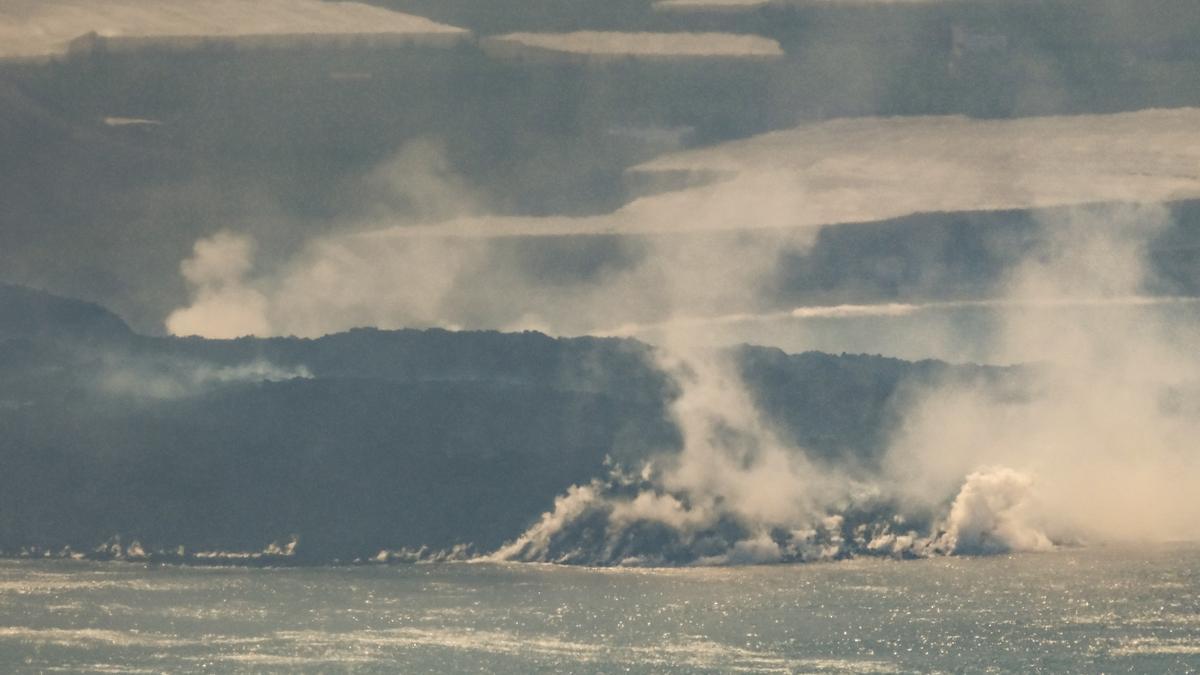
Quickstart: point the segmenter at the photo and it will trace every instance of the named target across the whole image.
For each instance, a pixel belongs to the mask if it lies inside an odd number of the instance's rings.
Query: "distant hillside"
[[[19,338],[52,338],[68,340],[114,340],[132,337],[130,329],[119,317],[100,306],[90,303],[58,297],[47,293],[22,287],[0,283],[0,340]]]
[[[146,337],[133,334],[113,315],[96,306],[6,285],[0,291],[0,528],[0,551],[12,555],[29,548],[89,550],[117,536],[151,550],[259,550],[270,542],[298,538],[294,562],[363,558],[384,549],[445,549],[464,543],[491,550],[526,529],[566,488],[606,474],[608,459],[632,468],[656,453],[678,451],[680,440],[668,410],[677,388],[655,365],[653,348],[635,341],[591,338],[555,339],[536,333],[357,330],[313,340],[247,338],[228,341]],[[907,389],[944,377],[999,377],[1008,371],[860,356],[788,355],[773,349],[742,347],[734,355],[754,396],[784,437],[809,449],[822,461],[870,464],[882,449],[896,399]]]

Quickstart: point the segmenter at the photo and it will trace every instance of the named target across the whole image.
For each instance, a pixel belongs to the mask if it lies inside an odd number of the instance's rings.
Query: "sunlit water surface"
[[[909,561],[863,560],[802,566],[653,570],[604,570],[526,565],[461,564],[299,569],[253,569],[153,567],[122,563],[0,561],[0,672],[512,672],[881,672],[1192,672],[1200,670],[1200,546],[1180,545],[1141,550],[1099,547],[1003,557]]]

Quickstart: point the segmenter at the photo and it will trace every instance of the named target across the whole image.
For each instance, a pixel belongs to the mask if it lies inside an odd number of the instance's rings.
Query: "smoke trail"
[[[224,366],[178,358],[131,358],[110,357],[104,358],[96,375],[97,387],[106,394],[138,398],[161,399],[176,399],[203,393],[232,383],[271,382],[313,378],[311,371],[306,366],[284,367],[259,358],[238,365]]]

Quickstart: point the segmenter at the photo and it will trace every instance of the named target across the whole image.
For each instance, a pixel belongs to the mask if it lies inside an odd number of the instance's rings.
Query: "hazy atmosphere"
[[[668,672],[1189,671],[1200,667],[1200,40],[1200,10],[1192,0],[112,0],[0,0],[0,669],[82,672],[296,671]],[[966,604],[914,631],[871,618],[946,606],[948,591]],[[322,620],[306,623],[257,609],[274,592]],[[737,608],[728,625],[691,614],[690,601]],[[984,610],[989,578],[1019,630]],[[204,608],[228,593],[258,620]],[[645,613],[651,632],[624,630],[629,607]],[[1021,589],[1043,589],[1058,599],[1038,606]],[[125,609],[147,603],[169,626]]]

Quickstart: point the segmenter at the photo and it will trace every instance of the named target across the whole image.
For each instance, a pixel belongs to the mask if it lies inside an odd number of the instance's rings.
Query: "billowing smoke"
[[[262,293],[245,285],[246,276],[253,266],[254,242],[249,238],[223,231],[210,238],[196,242],[193,257],[181,263],[181,272],[193,290],[193,302],[189,307],[175,311],[166,320],[167,327],[173,334],[184,335],[202,334],[209,337],[226,338],[268,333],[270,329],[265,317],[266,299]]]
[[[1040,360],[1025,391],[1007,392],[948,385],[929,391],[912,406],[894,440],[889,469],[905,500],[919,502],[953,488],[963,475],[983,466],[1004,466],[1032,477],[1028,492],[1049,535],[1061,540],[1157,540],[1200,536],[1200,504],[1193,498],[1200,486],[1200,458],[1196,453],[1200,429],[1200,363],[1192,352],[1200,322],[1193,306],[1167,314],[1114,309],[1081,312],[1012,310],[1003,312],[1002,328],[993,349],[995,361]],[[1053,246],[1038,252],[1013,274],[1008,294],[1026,299],[1113,298],[1137,294],[1152,282],[1144,264],[1146,242],[1167,223],[1167,213],[1157,206],[1078,210],[1063,221],[1045,223],[1056,235]]]
[[[610,564],[760,562],[873,554],[917,556],[941,553],[981,554],[1050,548],[1056,543],[1157,540],[1200,537],[1200,506],[1193,497],[1200,486],[1196,439],[1200,437],[1200,366],[1187,347],[1198,326],[1195,313],[1159,323],[1117,301],[1143,293],[1150,283],[1144,263],[1146,242],[1168,222],[1166,210],[1152,205],[1073,209],[1063,220],[1045,222],[1052,245],[1038,250],[1012,273],[1004,300],[995,304],[1002,328],[993,347],[995,362],[1037,359],[1019,385],[941,383],[918,394],[905,412],[882,467],[868,471],[849,463],[833,467],[812,462],[803,449],[784,445],[758,415],[739,381],[714,355],[689,354],[687,365],[674,366],[683,391],[674,410],[686,443],[683,452],[646,468],[639,484],[622,476],[573,490],[529,532],[497,554],[500,558]],[[1090,307],[1082,312],[1061,309],[1074,301]]]
[[[764,563],[841,557],[893,533],[892,522],[880,522],[877,516],[890,510],[879,502],[877,488],[854,480],[848,473],[833,472],[810,461],[801,449],[788,447],[761,418],[732,364],[720,353],[705,349],[692,349],[683,341],[664,350],[664,365],[674,372],[681,392],[672,410],[683,439],[682,452],[651,462],[634,475],[617,468],[608,479],[572,489],[529,532],[496,553],[495,558],[573,563],[635,565]],[[912,536],[901,545],[912,545]]]
[[[193,255],[181,264],[181,272],[191,291],[191,304],[172,312],[164,322],[170,334],[228,338],[250,335],[288,335],[315,336],[359,326],[393,327],[412,326],[457,327],[447,306],[466,269],[482,267],[485,248],[479,241],[450,238],[393,238],[379,235],[377,220],[408,225],[471,215],[483,208],[484,197],[465,183],[449,166],[443,145],[428,139],[417,139],[362,177],[356,189],[362,221],[342,225],[352,233],[312,238],[295,257],[275,266],[256,265],[257,242],[251,236],[225,229],[195,243]]]

